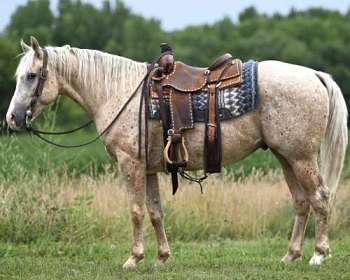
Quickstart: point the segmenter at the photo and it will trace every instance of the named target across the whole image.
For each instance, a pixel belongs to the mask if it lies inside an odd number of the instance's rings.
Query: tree
[[[15,88],[14,74],[18,60],[16,57],[19,52],[19,45],[8,39],[4,37],[0,37],[0,94],[1,98],[0,107],[0,115],[2,120],[5,116],[10,100]]]
[[[19,6],[15,12],[11,17],[10,23],[6,30],[7,34],[16,39],[22,38],[24,39],[28,39],[30,35],[34,35],[38,37],[43,44],[45,44],[51,41],[51,30],[54,18],[52,11],[50,9],[50,0],[29,0],[25,5]]]
[[[0,39],[0,91],[3,101],[0,107],[0,114],[4,116],[9,99],[14,89],[13,73],[18,60],[14,59],[19,50],[19,38],[25,39],[31,35],[37,36],[42,44],[60,45],[69,44],[75,47],[97,49],[124,56],[141,61],[150,61],[159,55],[159,43],[168,42],[173,46],[176,58],[190,64],[201,66],[206,66],[216,57],[224,52],[229,52],[243,60],[252,58],[258,60],[275,59],[308,66],[317,70],[322,70],[330,73],[340,85],[345,95],[350,99],[350,54],[349,50],[350,42],[350,10],[345,14],[325,9],[316,8],[300,11],[293,8],[287,16],[277,14],[269,16],[260,13],[253,7],[249,7],[240,14],[238,23],[233,23],[231,19],[226,17],[212,24],[206,24],[191,26],[171,32],[165,32],[157,19],[145,18],[132,12],[121,0],[103,0],[102,9],[81,0],[59,0],[58,7],[58,14],[54,15],[50,10],[49,0],[28,0],[26,4],[18,7],[12,16],[10,23]],[[77,107],[64,101],[63,106],[67,116],[65,120],[82,116]]]
[[[96,49],[103,49],[110,35],[108,21],[108,15],[104,15],[101,11],[91,4],[83,3],[79,0],[76,1],[72,0],[60,0],[58,7],[59,12],[58,16],[55,20],[53,35],[53,40],[56,45],[62,45],[69,44],[76,47]]]
[[[253,7],[249,7],[242,11],[239,16],[239,21],[242,22],[247,20],[251,20],[257,18],[259,15],[255,7],[251,6]]]
[[[140,16],[130,16],[125,23],[125,31],[123,41],[124,48],[123,55],[131,58],[136,60],[147,61],[151,61],[155,57],[159,56],[159,44],[164,41],[164,34],[161,28],[159,21],[152,19],[145,19]]]

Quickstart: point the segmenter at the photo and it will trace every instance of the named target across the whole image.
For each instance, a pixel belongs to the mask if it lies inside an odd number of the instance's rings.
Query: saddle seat
[[[216,84],[220,83],[217,87],[221,89],[223,88],[237,85],[242,82],[242,78],[241,74],[242,64],[241,60],[232,58],[231,54],[225,54],[214,61],[209,67],[205,68],[196,67],[185,64],[180,61],[175,62],[173,70],[171,73],[160,78],[153,77],[152,79],[160,79],[161,81],[162,87],[170,87],[183,93],[192,93],[204,89],[209,84]],[[158,95],[156,91],[151,91],[151,97],[157,97]],[[168,95],[170,91],[164,91],[164,95]],[[226,63],[230,59],[229,65]]]

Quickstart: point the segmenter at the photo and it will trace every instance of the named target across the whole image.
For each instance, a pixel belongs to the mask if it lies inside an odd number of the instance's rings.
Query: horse
[[[284,175],[292,197],[295,210],[295,220],[286,255],[281,259],[286,265],[302,257],[302,246],[310,210],[314,210],[316,225],[314,253],[309,262],[312,265],[320,265],[330,254],[328,231],[331,207],[340,178],[347,144],[347,108],[339,87],[329,74],[301,66],[275,61],[261,61],[258,65],[258,102],[257,109],[233,120],[222,121],[221,125],[223,158],[223,164],[237,162],[260,148],[270,148],[281,164]],[[92,118],[98,132],[102,132],[125,103],[147,72],[147,64],[119,56],[109,54],[95,50],[80,49],[67,46],[42,48],[33,36],[29,45],[21,41],[23,54],[16,71],[16,88],[6,116],[7,124],[14,130],[24,129],[26,122],[26,111],[31,107],[34,119],[61,94],[77,102]],[[123,268],[134,268],[144,257],[143,234],[143,221],[146,208],[155,231],[157,246],[157,265],[164,265],[170,255],[170,250],[165,232],[157,174],[163,171],[162,160],[162,127],[159,121],[149,121],[148,130],[149,164],[146,169],[144,150],[142,157],[138,158],[139,98],[134,97],[127,105],[117,121],[111,125],[101,138],[109,155],[118,160],[122,173],[126,179],[133,238],[130,255],[124,264]],[[203,169],[204,123],[197,123],[196,128],[185,133],[190,160],[187,167],[191,170]],[[35,99],[34,92],[39,82],[40,70],[43,66],[44,49],[48,53],[47,70],[47,79],[41,95]],[[141,96],[141,89],[138,89],[136,96]],[[145,134],[145,128],[141,126],[141,134]]]

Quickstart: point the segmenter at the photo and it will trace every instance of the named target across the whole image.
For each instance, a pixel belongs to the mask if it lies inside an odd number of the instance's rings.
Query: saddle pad
[[[220,120],[229,120],[240,116],[256,109],[257,101],[257,71],[258,63],[252,60],[244,63],[242,67],[242,77],[243,81],[239,87],[229,87],[218,91],[218,111]],[[192,103],[194,122],[206,122],[207,96],[207,91],[199,91],[192,93]],[[151,97],[149,104],[149,119],[160,120],[160,111],[158,98]]]

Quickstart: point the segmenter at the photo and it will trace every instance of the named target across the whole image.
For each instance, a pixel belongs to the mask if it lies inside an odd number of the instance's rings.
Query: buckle
[[[32,125],[31,123],[32,117],[33,115],[31,110],[27,110],[25,115],[25,119],[26,127],[27,129],[31,129]]]
[[[174,134],[174,130],[173,129],[169,129],[167,132],[168,136],[173,136]]]

